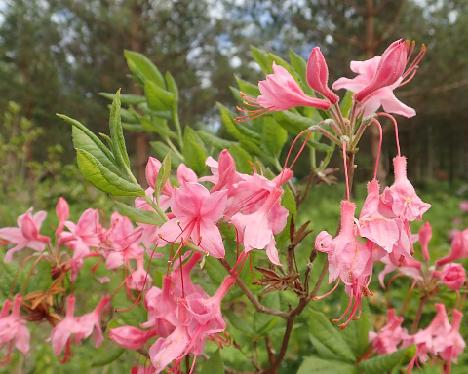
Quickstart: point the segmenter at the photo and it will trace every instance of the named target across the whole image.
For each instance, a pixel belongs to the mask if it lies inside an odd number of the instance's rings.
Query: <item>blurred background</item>
[[[402,148],[409,157],[411,178],[421,187],[440,181],[446,189],[464,195],[463,181],[467,179],[468,97],[468,1],[462,0],[225,0],[2,0],[0,4],[0,109],[3,123],[0,129],[0,163],[3,194],[6,199],[20,196],[21,205],[44,205],[61,194],[94,201],[99,197],[78,183],[70,182],[77,179],[69,127],[56,117],[57,112],[76,118],[95,130],[106,132],[109,102],[99,93],[114,92],[121,87],[123,93],[138,93],[139,89],[131,80],[123,53],[126,48],[146,55],[164,72],[168,70],[175,76],[181,94],[180,115],[182,124],[196,128],[219,129],[219,114],[215,107],[216,100],[233,109],[235,101],[229,87],[235,84],[235,75],[253,83],[263,77],[249,50],[252,45],[285,57],[291,49],[306,59],[312,47],[319,45],[328,59],[332,81],[343,75],[350,76],[349,63],[350,59],[364,59],[382,52],[390,42],[402,37],[413,39],[428,46],[428,53],[415,79],[398,93],[398,97],[417,110],[416,118],[400,120]],[[147,155],[151,152],[147,134],[129,132],[128,141],[135,168],[141,177]],[[386,178],[394,149],[393,136],[386,136],[381,174]],[[364,141],[360,158],[367,156],[371,166],[372,141]]]

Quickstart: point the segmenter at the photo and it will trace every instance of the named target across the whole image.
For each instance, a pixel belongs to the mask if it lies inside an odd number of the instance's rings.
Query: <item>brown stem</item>
[[[260,303],[258,300],[248,287],[243,280],[236,276],[236,282],[241,289],[247,297],[251,302],[257,311],[262,313],[271,315],[283,318],[288,318],[289,313],[269,308]],[[228,272],[231,272],[232,270],[230,266],[225,259],[219,259],[219,261]]]
[[[420,298],[420,300],[416,314],[415,318],[411,326],[411,332],[414,333],[415,333],[418,327],[422,314],[423,310],[425,305],[428,300],[428,295],[424,295],[424,296]]]

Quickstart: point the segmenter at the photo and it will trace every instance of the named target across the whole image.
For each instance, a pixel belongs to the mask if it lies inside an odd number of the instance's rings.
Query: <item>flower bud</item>
[[[466,275],[463,266],[457,263],[450,263],[445,266],[441,271],[434,272],[434,276],[439,279],[449,288],[453,290],[457,290],[461,288],[465,280]]]
[[[310,55],[307,63],[306,76],[307,82],[310,87],[317,92],[328,98],[332,104],[336,103],[338,100],[338,96],[332,92],[328,86],[329,73],[327,64],[325,59],[319,47],[314,47]]]

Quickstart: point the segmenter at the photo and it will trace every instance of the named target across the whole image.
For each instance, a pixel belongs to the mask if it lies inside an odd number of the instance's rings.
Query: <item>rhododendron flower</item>
[[[47,215],[46,211],[39,211],[33,214],[32,211],[32,207],[23,214],[18,217],[17,221],[18,227],[10,227],[0,228],[0,238],[15,246],[8,250],[4,257],[4,261],[8,263],[12,261],[14,253],[15,253],[25,248],[30,248],[36,251],[42,252],[45,248],[46,244],[50,242],[50,238],[40,234],[40,228]]]
[[[431,323],[426,329],[418,331],[415,335],[409,337],[405,344],[407,346],[411,344],[415,344],[417,349],[415,356],[410,364],[410,369],[412,368],[416,360],[423,362],[427,361],[429,354],[436,356],[437,354],[446,361],[444,368],[444,373],[450,373],[450,362],[455,362],[458,356],[463,352],[465,345],[464,341],[459,331],[462,317],[462,313],[455,309],[453,311],[452,325],[449,321],[446,310],[445,305],[441,304],[436,304],[436,309],[437,313]]]
[[[373,179],[368,184],[368,195],[362,208],[359,220],[359,232],[361,236],[368,239],[385,250],[386,252],[391,253],[396,245],[401,241],[401,234],[400,229],[401,225],[399,225],[396,218],[390,218],[385,216],[381,211],[381,205],[379,191],[379,185],[377,180]]]
[[[396,270],[397,270],[402,274],[412,279],[417,282],[423,280],[423,276],[421,271],[422,267],[420,262],[410,257],[402,257],[400,262],[397,264],[395,264],[395,259],[390,256],[391,255],[387,255],[380,260],[385,264],[384,269],[379,273],[378,278],[380,285],[385,289],[384,279],[386,275]]]
[[[459,209],[464,213],[468,212],[468,201],[466,200],[464,201],[462,201],[459,205]]]
[[[228,222],[234,214],[238,213],[247,214],[251,214],[257,211],[265,202],[273,191],[289,181],[293,175],[292,169],[286,168],[280,172],[280,174],[271,180],[269,180],[263,176],[256,173],[252,175],[241,175],[242,180],[234,184],[228,193],[229,198],[227,202],[227,206],[223,216]]]
[[[144,268],[144,261],[143,255],[137,258],[137,266],[136,270],[127,277],[126,282],[127,288],[141,291],[151,286],[152,280],[151,276],[148,274]]]
[[[71,279],[74,281],[83,264],[85,258],[91,255],[91,247],[99,247],[100,241],[101,227],[99,223],[99,215],[96,209],[87,208],[82,214],[76,224],[68,220],[64,221],[64,225],[69,231],[62,231],[59,236],[59,244],[65,245],[73,249],[73,256],[71,262]]]
[[[116,342],[119,345],[127,349],[136,350],[142,348],[147,341],[158,334],[158,329],[146,330],[142,330],[132,326],[122,326],[115,328],[111,329],[109,333],[109,338]]]
[[[196,251],[186,263],[179,267],[175,267],[172,273],[164,278],[162,290],[154,286],[145,294],[145,305],[148,311],[148,321],[141,325],[149,330],[142,330],[129,326],[124,326],[112,330],[110,335],[113,340],[124,347],[131,349],[141,348],[152,337],[159,336],[151,346],[148,351],[155,373],[159,373],[173,362],[177,364],[187,354],[201,355],[207,338],[225,330],[225,323],[221,315],[220,304],[223,297],[235,281],[234,276],[228,276],[220,285],[214,296],[210,297],[202,288],[191,281],[190,272],[203,256]]]
[[[145,191],[145,196],[156,203],[156,200],[154,196],[155,186],[159,172],[159,171],[162,166],[161,162],[155,158],[149,157],[146,165],[145,172],[146,181],[149,187]],[[169,207],[172,194],[174,189],[170,183],[168,180],[162,187],[159,198],[159,205],[161,209],[165,211]],[[153,209],[150,204],[149,205],[145,199],[146,198],[138,197],[135,200],[135,207],[140,209],[153,211]]]
[[[24,355],[28,353],[29,349],[30,334],[26,326],[26,320],[23,319],[20,314],[22,299],[21,295],[17,295],[12,303],[11,301],[7,299],[4,304],[0,313],[0,348],[6,347],[7,353],[4,362],[9,360],[15,347]],[[13,307],[10,314],[10,310],[13,305]]]
[[[308,59],[306,71],[306,79],[309,86],[310,87],[317,92],[328,98],[333,105],[338,101],[339,97],[331,91],[328,85],[329,73],[327,64],[325,59],[319,47],[314,47]]]
[[[58,219],[58,225],[56,231],[56,236],[58,237],[63,230],[66,220],[68,220],[69,216],[69,208],[68,204],[64,198],[60,197],[57,203],[56,208],[56,212]]]
[[[94,337],[96,346],[97,348],[102,342],[103,338],[100,323],[100,316],[105,306],[110,302],[110,297],[106,296],[101,299],[94,311],[80,317],[74,317],[75,301],[75,295],[71,295],[67,297],[66,304],[66,313],[64,318],[56,325],[52,331],[50,339],[53,347],[54,352],[58,357],[65,348],[65,351],[63,361],[67,361],[71,353],[72,336],[74,344],[80,344],[82,340],[87,338],[94,333]]]
[[[449,263],[443,267],[440,271],[434,271],[433,276],[439,279],[449,288],[453,290],[457,290],[461,288],[465,281],[466,277],[465,271],[463,266],[459,264],[455,263]]]
[[[340,210],[341,214],[339,234],[334,238],[326,232],[321,232],[317,237],[315,243],[315,248],[319,251],[324,252],[328,254],[329,269],[329,281],[330,283],[340,278],[346,287],[345,289],[350,297],[348,306],[342,317],[344,317],[349,311],[349,316],[342,326],[345,326],[355,315],[361,305],[362,299],[362,295],[370,294],[368,287],[371,278],[373,258],[373,246],[369,243],[362,243],[358,238],[357,233],[357,229],[354,222],[355,204],[349,201],[342,201]]]
[[[419,63],[425,54],[425,47],[423,46],[407,69],[409,54],[409,43],[403,40],[398,40],[390,45],[383,54],[382,56],[376,56],[364,61],[351,61],[350,67],[352,71],[358,75],[354,79],[340,78],[331,85],[334,90],[345,89],[355,93],[355,97],[363,113],[366,117],[377,111],[381,105],[385,112],[397,114],[407,117],[411,117],[415,115],[415,111],[397,99],[393,92],[397,88],[407,83],[411,80],[415,73]]]
[[[387,323],[377,333],[372,331],[369,334],[369,339],[375,352],[382,355],[389,354],[398,351],[398,345],[404,340],[408,339],[409,335],[407,330],[401,326],[404,319],[401,317],[396,316],[395,309],[387,309]]]
[[[282,189],[276,187],[269,195],[262,206],[252,213],[248,214],[238,213],[233,216],[231,221],[235,226],[239,235],[239,239],[244,245],[244,250],[247,252],[255,248],[260,249],[266,248],[266,252],[269,259],[274,265],[280,265],[280,262],[274,236],[282,231],[286,225],[289,211],[280,205],[282,193]]]
[[[444,366],[445,373],[450,373],[450,368],[451,362],[456,362],[459,355],[463,353],[466,344],[465,343],[459,331],[463,314],[455,308],[452,312],[452,319],[450,331],[447,336],[440,336],[443,346],[439,354],[446,362]]]
[[[111,224],[109,229],[102,234],[102,241],[101,245],[104,250],[104,256],[106,260],[106,267],[111,270],[128,263],[129,260],[140,258],[143,254],[143,250],[139,243],[143,229],[141,228],[135,228],[129,218],[121,215],[117,212],[114,212],[111,217]]]
[[[407,177],[407,161],[405,156],[396,156],[393,160],[395,180],[392,186],[386,187],[382,194],[382,201],[384,205],[391,208],[391,209],[395,215],[411,222],[416,219],[420,219],[425,212],[429,209],[431,205],[423,202],[416,194],[414,189]]]
[[[186,183],[175,190],[171,203],[171,210],[175,217],[172,218],[161,226],[158,234],[160,238],[158,245],[163,246],[168,243],[184,243],[190,238],[192,242],[203,250],[216,258],[220,258],[224,257],[224,247],[220,233],[216,223],[222,216],[226,205],[227,197],[227,191],[218,191],[211,193],[203,186],[197,183]]]
[[[214,184],[211,190],[212,192],[227,189],[229,195],[235,183],[240,182],[245,175],[241,174],[236,171],[236,165],[234,160],[230,153],[224,148],[220,153],[218,157],[218,162],[211,157],[207,157],[206,164],[211,170],[213,176],[209,176],[200,178],[200,181],[208,181]]]
[[[421,246],[422,253],[425,260],[428,261],[430,260],[429,250],[428,249],[428,245],[432,237],[432,228],[429,222],[425,222],[423,226],[421,228],[418,233],[418,239]]]
[[[437,266],[441,266],[458,259],[464,258],[468,258],[468,229],[463,230],[455,232],[452,239],[451,246],[451,250],[448,256],[444,257],[445,258],[440,259],[436,262]]]
[[[269,111],[284,111],[299,106],[307,106],[325,110],[329,109],[332,103],[327,99],[321,99],[309,96],[304,93],[287,69],[273,62],[272,68],[274,74],[268,74],[265,80],[259,82],[258,87],[261,95],[255,98],[242,94],[246,104],[255,107],[259,107],[260,109],[251,111],[245,110],[252,117],[257,116]]]

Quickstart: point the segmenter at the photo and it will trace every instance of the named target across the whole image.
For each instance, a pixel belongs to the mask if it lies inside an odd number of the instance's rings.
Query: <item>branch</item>
[[[257,311],[266,314],[283,318],[289,318],[289,313],[269,308],[260,303],[244,281],[238,277],[236,277],[236,282],[253,305]],[[228,272],[231,273],[232,269],[225,259],[219,259],[219,261]]]

